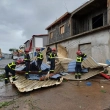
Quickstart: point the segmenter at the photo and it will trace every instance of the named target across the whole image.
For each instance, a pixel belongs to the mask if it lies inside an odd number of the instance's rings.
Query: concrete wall
[[[58,43],[67,48],[68,53],[68,57],[74,59],[76,59],[76,52],[78,49],[78,45],[81,44],[91,43],[91,55],[97,62],[104,63],[106,62],[106,59],[110,59],[110,30],[106,30],[98,32],[88,35],[78,38],[73,39],[75,40],[69,40],[64,42]],[[51,44],[51,47],[54,47],[54,45],[52,46]],[[88,51],[90,51],[89,49]]]
[[[43,40],[43,47],[46,47],[47,44],[49,44],[49,39],[48,41],[49,37],[47,36],[42,36]]]

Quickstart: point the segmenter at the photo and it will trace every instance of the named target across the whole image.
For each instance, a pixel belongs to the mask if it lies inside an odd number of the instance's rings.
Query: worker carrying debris
[[[40,52],[40,48],[36,48],[37,54],[37,64],[39,71],[40,74],[41,70],[41,65],[44,58],[43,59],[43,55],[41,51]]]
[[[30,59],[29,50],[27,49],[25,49],[25,56],[24,60],[26,68],[25,77],[26,79],[29,78],[30,66]]]
[[[49,54],[50,66],[50,73],[54,73],[55,65],[55,57],[57,56],[56,49],[54,47]]]
[[[47,59],[48,62],[50,59],[48,56],[52,50],[50,47],[47,47],[46,55]]]
[[[85,57],[86,59],[87,56],[84,52],[83,54],[80,50],[76,52],[77,55],[76,62],[75,72],[76,70],[75,75],[75,79],[79,78],[80,80],[81,76],[81,72],[82,68],[81,70],[81,64]]]
[[[17,63],[18,62],[14,61],[5,66],[5,83],[6,85],[9,81],[9,71],[12,75],[12,80],[15,81],[16,80],[15,77],[15,68],[17,64]]]

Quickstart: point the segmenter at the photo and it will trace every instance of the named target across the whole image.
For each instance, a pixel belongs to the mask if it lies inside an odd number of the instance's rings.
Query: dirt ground
[[[110,81],[107,80],[102,77],[103,76],[98,75],[96,76],[91,78],[85,81],[62,81],[64,82],[60,85],[46,88],[43,88],[26,93],[20,93],[15,86],[10,85],[12,84],[5,85],[4,83],[5,82],[1,80],[0,83],[0,110],[110,110],[110,96],[109,98],[110,92]],[[89,87],[87,84],[88,82],[92,84]]]

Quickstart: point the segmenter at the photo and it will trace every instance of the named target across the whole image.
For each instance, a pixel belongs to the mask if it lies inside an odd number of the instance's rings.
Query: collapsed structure
[[[82,78],[80,79],[75,79],[74,72],[75,74],[75,69],[76,61],[73,59],[68,58],[66,57],[67,53],[67,51],[63,46],[59,45],[57,49],[61,51],[58,51],[58,57],[56,57],[56,65],[54,74],[49,74],[49,72],[50,66],[46,63],[42,63],[41,67],[42,71],[43,72],[39,74],[37,70],[37,68],[31,68],[31,73],[28,75],[31,76],[27,79],[26,80],[24,76],[25,70],[25,65],[19,65],[16,69],[16,73],[17,73],[16,77],[17,79],[16,81],[12,81],[12,79],[10,76],[10,82],[14,84],[18,89],[21,92],[27,92],[44,87],[50,87],[48,86],[58,85],[62,83],[63,81],[63,79],[76,81],[83,80],[87,80],[87,79],[92,77],[98,74],[102,74],[105,66],[108,66],[106,65],[108,64],[98,63],[91,57],[89,55],[82,63],[82,68],[83,66],[82,73]],[[35,61],[33,60],[31,63],[30,67],[34,67],[33,65]],[[43,53],[45,56],[46,54],[46,52],[44,48]],[[107,67],[109,72],[109,65],[108,67]],[[45,58],[44,61],[46,60]],[[63,54],[64,53],[66,54]]]

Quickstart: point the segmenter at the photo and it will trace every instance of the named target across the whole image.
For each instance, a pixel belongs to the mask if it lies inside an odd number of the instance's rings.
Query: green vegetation
[[[4,79],[5,75],[6,74],[0,74],[0,81],[2,81]]]
[[[5,106],[9,106],[9,105],[14,103],[14,101],[9,101],[7,102],[0,102],[0,108],[4,107]]]

